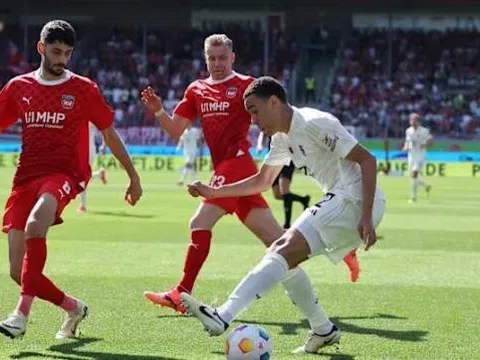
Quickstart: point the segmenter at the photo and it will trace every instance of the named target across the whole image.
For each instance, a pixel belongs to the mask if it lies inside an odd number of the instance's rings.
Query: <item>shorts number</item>
[[[64,195],[69,195],[71,191],[71,187],[68,181],[65,181],[65,182],[58,190],[60,194],[60,199],[62,199],[66,196]]]
[[[326,193],[323,199],[319,202],[314,205],[316,207],[320,208],[322,204],[331,200],[335,195],[336,194],[330,193]]]
[[[65,182],[62,187],[62,188],[65,193],[65,194],[69,195],[71,191],[71,188],[69,183],[67,182],[69,181],[65,181]]]
[[[226,180],[225,176],[221,175],[214,175],[211,180],[209,185],[212,187],[216,188],[221,186],[224,185],[224,184]]]

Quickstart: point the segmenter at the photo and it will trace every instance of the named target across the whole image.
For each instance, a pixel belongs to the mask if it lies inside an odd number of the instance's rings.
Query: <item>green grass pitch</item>
[[[61,311],[41,301],[35,302],[26,336],[20,342],[0,337],[0,359],[125,360],[222,359],[224,337],[209,338],[194,319],[175,315],[172,311],[152,306],[141,297],[145,289],[161,290],[175,284],[181,272],[188,236],[187,223],[199,203],[175,184],[178,175],[174,172],[143,172],[144,197],[137,207],[131,209],[123,200],[125,177],[120,171],[109,172],[109,182],[105,187],[93,180],[88,195],[88,214],[76,214],[78,200],[71,204],[64,215],[65,223],[52,229],[49,235],[46,273],[66,291],[86,301],[90,307],[90,317],[83,323],[81,340],[57,341],[54,336],[63,319]],[[340,352],[328,349],[321,356],[302,356],[310,359],[480,359],[480,180],[471,178],[432,178],[433,190],[430,200],[421,195],[418,205],[407,204],[410,187],[408,179],[379,177],[388,199],[386,215],[379,230],[382,240],[369,252],[359,252],[362,269],[360,280],[356,284],[349,283],[347,269],[342,263],[335,267],[322,257],[316,257],[304,265],[327,312],[343,331]],[[223,301],[236,284],[263,255],[263,247],[232,215],[220,220],[215,229],[211,254],[199,278],[195,292],[200,299],[217,304]],[[302,343],[308,326],[279,287],[242,314],[238,322],[262,324],[269,332],[274,344],[274,359],[290,359],[290,351]],[[6,316],[16,304],[19,289],[8,276],[7,241],[2,241],[0,263],[0,316]],[[321,194],[311,180],[297,173],[292,188],[299,193],[310,193],[315,200]],[[0,198],[3,203],[10,190],[11,170],[1,169]],[[283,221],[282,205],[267,193],[267,197],[276,215]],[[295,217],[301,210],[295,207]]]

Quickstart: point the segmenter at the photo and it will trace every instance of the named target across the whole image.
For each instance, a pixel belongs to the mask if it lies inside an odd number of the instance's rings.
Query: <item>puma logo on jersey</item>
[[[30,102],[32,98],[33,97],[26,98],[28,97],[24,97],[23,96],[22,101],[26,102],[28,106],[30,106]]]
[[[201,103],[201,112],[204,113],[220,112],[224,112],[230,107],[230,103],[226,101],[217,101],[213,102],[207,102]]]

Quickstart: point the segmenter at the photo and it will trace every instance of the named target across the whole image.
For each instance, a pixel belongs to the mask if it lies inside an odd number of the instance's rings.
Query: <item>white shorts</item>
[[[300,231],[307,241],[310,248],[310,257],[321,254],[326,255],[334,265],[339,262],[352,250],[360,246],[362,242],[357,230],[358,222],[362,213],[362,205],[360,201],[355,201],[341,194],[337,194],[327,193],[321,202],[314,205],[305,210],[301,216],[295,221],[292,227]],[[375,198],[373,212],[373,222],[375,227],[378,227],[384,214],[385,208],[385,202],[384,198],[379,199]]]
[[[409,170],[410,172],[415,171],[419,172],[422,170],[424,163],[424,156],[413,156],[409,155],[408,158],[408,164]]]
[[[184,153],[185,163],[194,164],[195,164],[196,160],[196,152],[186,152]]]

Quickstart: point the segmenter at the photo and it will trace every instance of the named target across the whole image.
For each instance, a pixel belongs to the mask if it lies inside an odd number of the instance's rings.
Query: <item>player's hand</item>
[[[162,102],[160,98],[149,85],[147,88],[142,91],[141,95],[141,99],[144,104],[147,108],[149,110],[154,113],[155,113],[163,109],[163,107]]]
[[[364,243],[365,245],[365,251],[366,251],[377,242],[377,237],[375,228],[373,224],[372,217],[368,216],[362,215],[357,227],[359,235]]]
[[[201,196],[207,199],[209,198],[213,198],[215,189],[207,185],[203,184],[199,181],[196,181],[189,185],[188,186],[188,191],[192,197],[197,197]]]
[[[139,200],[142,195],[143,192],[142,187],[140,183],[140,180],[130,180],[130,182],[125,194],[125,200],[132,206],[134,206]]]

